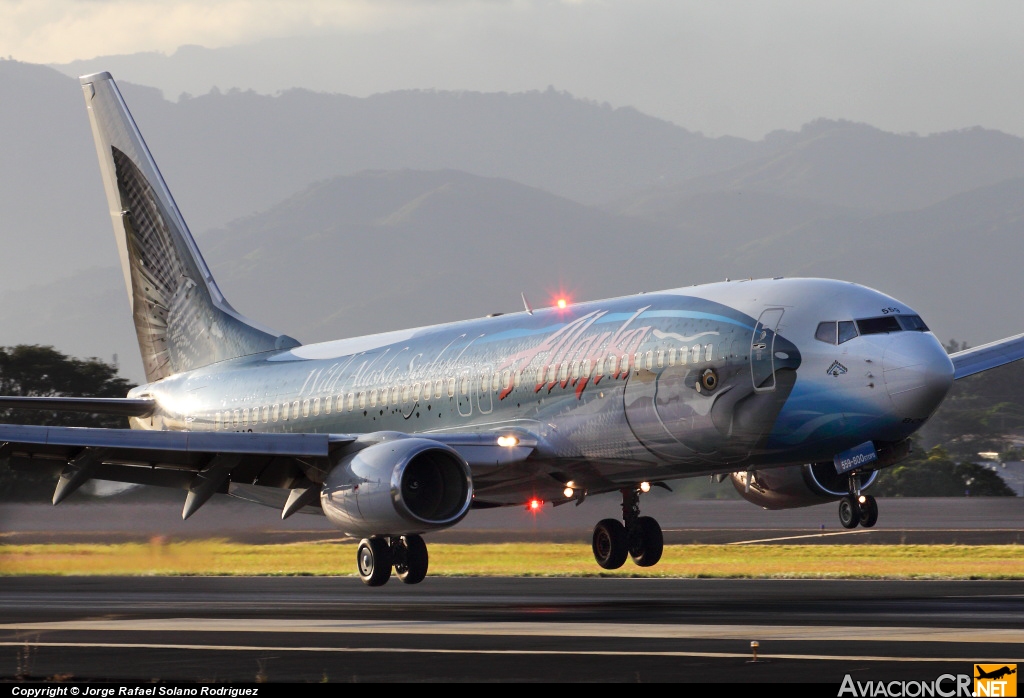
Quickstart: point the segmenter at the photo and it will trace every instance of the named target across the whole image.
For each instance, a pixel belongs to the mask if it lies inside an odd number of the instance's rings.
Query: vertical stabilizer
[[[183,371],[240,356],[298,346],[295,340],[262,327],[238,314],[223,297],[196,245],[112,77],[106,72],[80,77],[91,124],[146,375],[149,382]]]

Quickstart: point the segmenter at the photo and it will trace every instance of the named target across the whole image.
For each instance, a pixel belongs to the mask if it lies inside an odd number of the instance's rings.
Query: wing
[[[955,368],[954,378],[959,379],[1003,365],[1024,358],[1024,333],[1015,336],[1000,340],[974,348],[952,354],[950,358]]]
[[[360,434],[149,431],[139,430],[0,424],[0,458],[7,458],[13,469],[47,469],[60,475],[52,501],[56,505],[90,479],[178,488],[188,492],[182,518],[188,518],[216,492],[229,493],[258,503],[279,505],[282,494],[287,492],[282,519],[318,501],[320,487],[331,468],[356,447]],[[452,447],[474,471],[490,470],[527,459],[538,443],[527,434],[517,435],[514,443],[499,442],[497,433],[448,434],[416,434]],[[265,490],[269,488],[280,490],[276,495]]]
[[[156,406],[156,400],[144,398],[116,398],[9,396],[0,396],[0,409],[27,409],[51,411],[63,411],[93,414],[106,414],[129,417],[135,416],[142,417],[151,415]]]

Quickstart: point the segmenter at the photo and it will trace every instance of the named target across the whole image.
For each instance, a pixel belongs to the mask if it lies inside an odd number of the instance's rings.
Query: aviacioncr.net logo
[[[973,698],[972,676],[965,674],[943,674],[931,681],[855,681],[848,673],[844,678],[837,697],[849,696],[856,698],[945,698]]]

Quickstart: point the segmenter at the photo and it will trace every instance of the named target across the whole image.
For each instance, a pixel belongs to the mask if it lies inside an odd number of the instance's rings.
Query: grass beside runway
[[[628,561],[620,570],[609,571],[598,568],[586,544],[520,543],[472,545],[429,543],[431,576],[467,576],[590,577],[600,576],[690,578],[956,579],[1024,579],[1024,545],[667,545],[662,560],[652,568],[641,568]],[[355,576],[356,543],[352,541],[252,545],[216,540],[178,542],[156,538],[149,543],[0,545],[0,575],[321,576]]]

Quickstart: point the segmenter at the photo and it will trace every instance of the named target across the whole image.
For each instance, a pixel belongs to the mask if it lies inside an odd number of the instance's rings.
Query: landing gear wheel
[[[416,584],[422,581],[426,576],[428,567],[428,555],[427,546],[420,535],[407,535],[401,537],[396,543],[393,553],[395,571],[402,582],[406,584]]]
[[[605,519],[598,522],[594,529],[592,546],[594,555],[598,565],[605,569],[619,569],[624,563],[629,553],[627,537],[624,525],[615,519]]]
[[[376,536],[361,540],[357,552],[357,567],[362,581],[369,586],[380,586],[386,583],[390,579],[392,567],[392,560],[390,546],[385,538]]]
[[[657,521],[651,517],[644,516],[638,518],[634,527],[629,536],[629,552],[635,564],[641,567],[649,567],[654,565],[661,559],[663,551],[663,533]]]
[[[878,518],[878,504],[873,496],[867,495],[865,499],[864,503],[860,505],[860,520],[859,522],[862,527],[869,528],[873,527],[876,523]]]
[[[851,529],[855,528],[859,525],[861,517],[860,508],[855,499],[852,495],[848,495],[840,499],[838,511],[840,523],[844,528]]]

